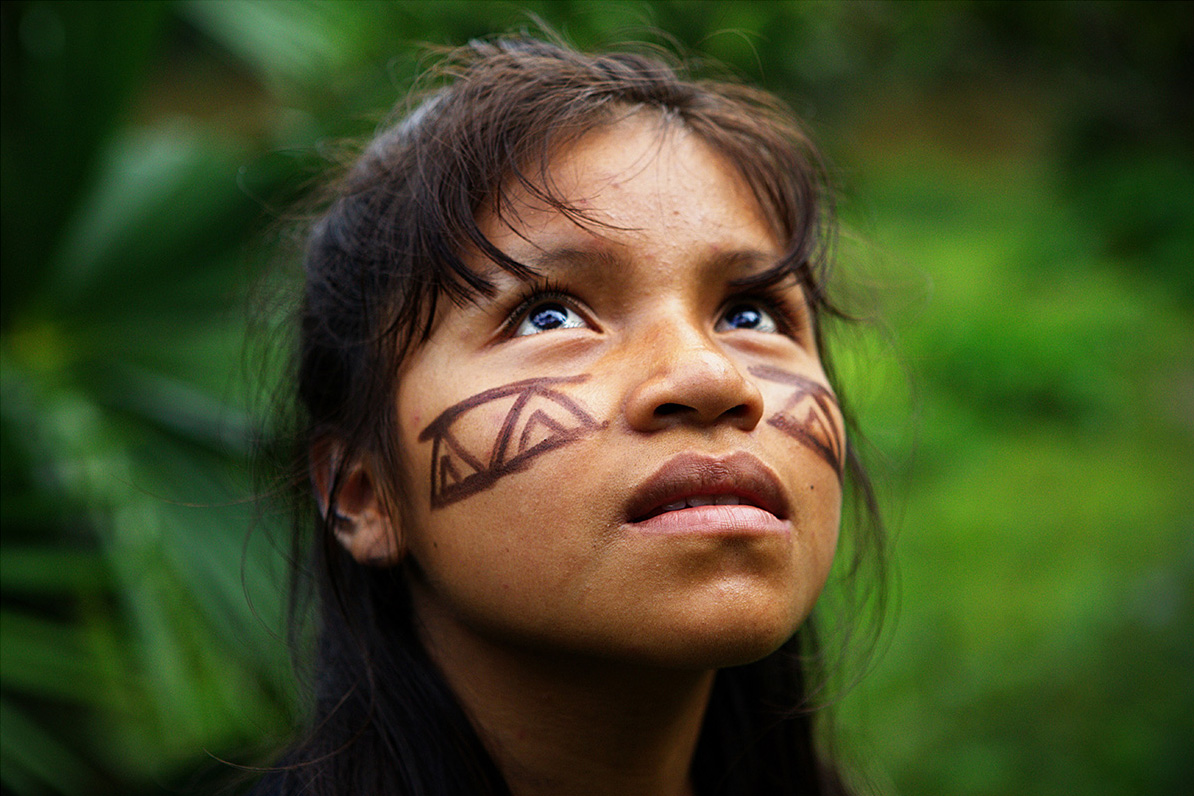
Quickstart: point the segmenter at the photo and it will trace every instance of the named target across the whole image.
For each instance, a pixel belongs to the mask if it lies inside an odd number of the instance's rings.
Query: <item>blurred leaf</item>
[[[87,646],[86,636],[79,628],[6,610],[0,615],[5,641],[0,658],[4,672],[4,688],[58,701],[73,701],[88,705],[103,706],[103,693],[97,690],[93,675],[94,667]]]
[[[22,595],[69,596],[80,593],[101,591],[110,585],[101,560],[96,554],[73,550],[59,550],[43,548],[19,548],[13,545],[5,545],[3,557],[0,561],[0,589]]]
[[[139,83],[155,46],[166,8],[160,3],[119,2],[70,2],[5,3],[3,10],[3,137],[0,200],[5,208],[0,226],[4,257],[0,328],[8,328],[13,310],[24,305],[46,274],[46,257],[92,176],[101,144],[110,136],[126,102]],[[118,40],[120,47],[106,46]]]
[[[180,10],[190,21],[261,72],[262,76],[277,90],[282,92],[296,85],[309,89],[327,80],[328,76],[342,72],[358,58],[363,44],[375,35],[375,5],[367,3],[341,4],[326,2],[297,2],[293,0],[265,3],[248,0],[228,0],[216,3],[191,0],[180,5]]]
[[[191,308],[208,311],[226,297],[227,280],[215,278],[209,271],[213,257],[242,242],[257,209],[236,184],[237,159],[230,146],[220,147],[211,137],[181,125],[122,137],[115,141],[93,195],[86,202],[55,263],[52,291],[67,318],[83,313],[120,313],[128,324],[127,314],[132,307],[144,313],[160,312],[168,305],[174,313]]]
[[[77,755],[64,746],[51,734],[40,727],[7,699],[0,698],[0,759],[3,763],[0,777],[6,789],[22,796],[45,793],[47,786],[59,794],[87,794],[95,779]]]

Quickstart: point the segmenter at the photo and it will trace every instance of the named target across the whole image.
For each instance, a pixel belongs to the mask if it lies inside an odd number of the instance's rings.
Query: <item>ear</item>
[[[334,533],[338,541],[359,564],[384,567],[400,563],[403,552],[401,530],[382,498],[375,470],[370,462],[362,460],[342,464],[342,446],[338,442],[324,440],[312,445],[310,462],[311,478],[321,513],[327,515],[333,482],[340,467],[338,488],[332,507]]]

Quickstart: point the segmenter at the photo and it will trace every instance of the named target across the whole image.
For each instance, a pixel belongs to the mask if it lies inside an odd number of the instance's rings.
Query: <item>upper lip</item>
[[[628,505],[627,516],[631,522],[640,522],[656,514],[665,505],[696,496],[734,495],[745,503],[764,509],[780,519],[787,519],[787,502],[783,488],[774,472],[755,456],[745,452],[738,452],[724,457],[717,457],[692,453],[679,454],[666,462],[635,490]]]

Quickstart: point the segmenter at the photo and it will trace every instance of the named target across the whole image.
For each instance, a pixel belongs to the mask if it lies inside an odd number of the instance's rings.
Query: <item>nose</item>
[[[744,374],[721,346],[704,331],[674,320],[659,325],[640,339],[642,356],[634,361],[644,363],[643,376],[637,381],[627,397],[624,412],[629,425],[636,431],[649,432],[681,425],[710,426],[723,423],[748,432],[758,425],[763,413],[763,397],[755,383]]]

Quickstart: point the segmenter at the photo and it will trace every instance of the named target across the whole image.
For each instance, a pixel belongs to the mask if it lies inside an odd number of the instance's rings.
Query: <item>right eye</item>
[[[579,328],[587,325],[581,316],[574,310],[559,301],[551,300],[544,300],[531,306],[522,314],[522,318],[514,328],[512,336],[516,337],[531,335],[562,328]]]
[[[760,301],[746,301],[732,305],[724,314],[715,327],[720,331],[745,330],[769,333],[779,332],[779,324],[771,312],[764,308]]]

